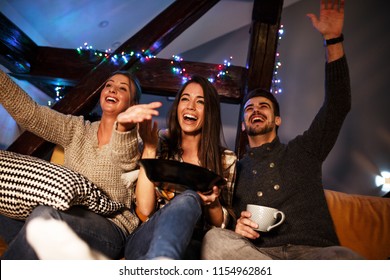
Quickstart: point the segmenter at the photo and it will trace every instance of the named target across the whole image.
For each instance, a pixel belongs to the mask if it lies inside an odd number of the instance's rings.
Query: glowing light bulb
[[[375,183],[377,187],[381,187],[383,191],[388,192],[390,191],[390,172],[386,171],[382,171],[381,174],[382,175],[377,175],[375,179]]]

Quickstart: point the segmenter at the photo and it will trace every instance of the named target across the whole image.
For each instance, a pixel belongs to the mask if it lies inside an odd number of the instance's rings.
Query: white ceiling
[[[77,48],[86,43],[94,49],[104,51],[109,49],[114,50],[132,36],[152,19],[175,1],[171,0],[98,0],[1,0],[0,5],[0,11],[22,30],[39,46],[45,46],[63,48]],[[159,54],[159,58],[169,58],[174,54],[179,54],[206,43],[249,24],[250,24],[253,5],[253,0],[222,0]],[[300,0],[284,0],[284,7],[291,5]]]

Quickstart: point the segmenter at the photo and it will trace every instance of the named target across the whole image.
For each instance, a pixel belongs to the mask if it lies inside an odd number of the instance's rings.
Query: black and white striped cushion
[[[51,206],[59,210],[67,210],[73,205],[81,205],[99,214],[107,215],[117,211],[125,205],[111,200],[94,184],[85,177],[71,170],[59,165],[37,158],[31,156],[23,155],[7,151],[0,150],[0,213],[6,216],[17,219],[26,219],[33,209],[38,205],[46,205]]]

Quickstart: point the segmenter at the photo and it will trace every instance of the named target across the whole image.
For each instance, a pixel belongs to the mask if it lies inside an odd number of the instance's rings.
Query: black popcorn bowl
[[[147,176],[149,180],[155,183],[170,183],[174,185],[182,191],[184,189],[189,189],[203,193],[208,193],[212,191],[213,186],[223,187],[226,183],[225,179],[213,172],[205,168],[195,165],[174,160],[154,159],[142,159],[138,162],[144,167]]]

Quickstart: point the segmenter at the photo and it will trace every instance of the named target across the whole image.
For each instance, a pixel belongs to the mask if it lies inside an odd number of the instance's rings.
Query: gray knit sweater
[[[110,143],[99,148],[98,144],[97,133],[99,122],[89,122],[80,116],[64,115],[45,106],[40,106],[35,102],[0,69],[0,102],[20,126],[50,142],[61,145],[64,149],[64,166],[82,174],[93,182],[113,200],[124,203],[128,208],[116,213],[109,217],[117,225],[127,234],[132,232],[137,226],[139,222],[137,217],[130,210],[134,192],[133,188],[126,188],[121,179],[122,174],[135,168],[139,157],[137,133],[135,129],[126,133],[120,133],[114,130]],[[112,153],[115,153],[115,158],[127,159],[125,164],[120,164],[118,160],[114,162]]]
[[[246,154],[237,166],[237,178],[234,208],[237,216],[246,208],[246,204],[251,203],[277,208],[285,213],[286,219],[283,224],[267,233],[261,233],[261,237],[253,241],[256,246],[263,247],[280,246],[290,244],[316,246],[321,247],[339,244],[324,194],[322,182],[322,164],[331,150],[335,143],[344,120],[351,107],[350,85],[349,74],[346,58],[344,57],[336,61],[326,64],[325,99],[323,104],[308,130],[286,144],[282,144],[277,137],[273,142],[257,147],[248,149]]]

